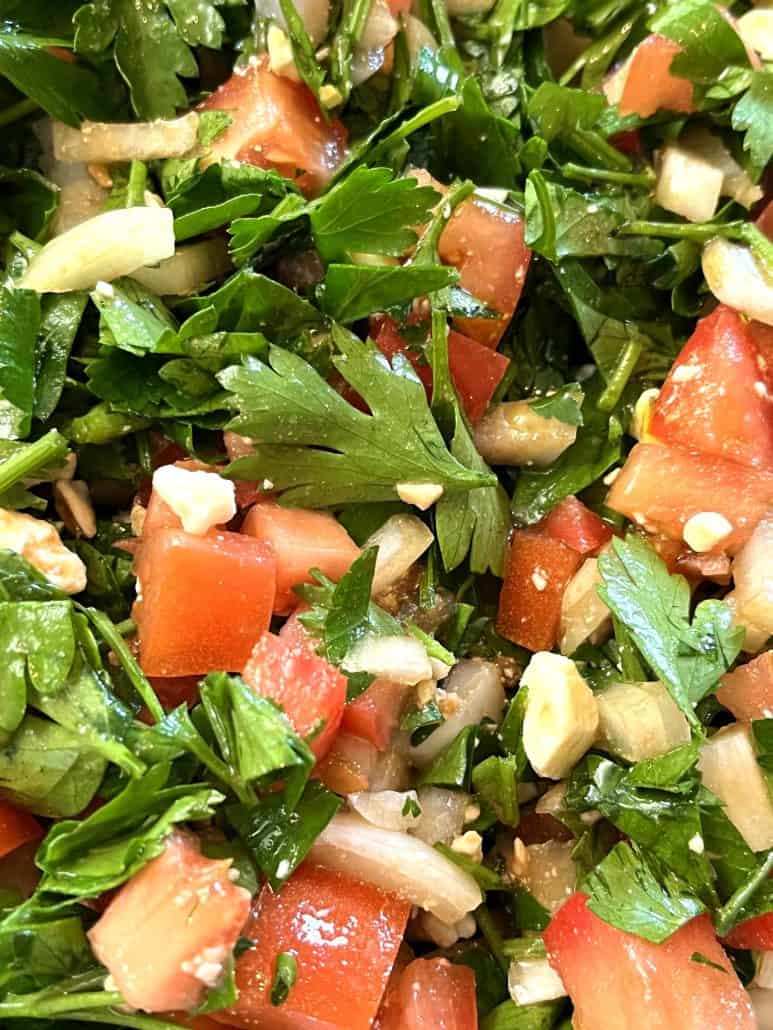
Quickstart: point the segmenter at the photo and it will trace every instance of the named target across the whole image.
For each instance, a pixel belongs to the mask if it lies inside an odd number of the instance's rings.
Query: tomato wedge
[[[277,702],[284,710],[297,733],[303,738],[316,733],[310,745],[318,760],[327,753],[340,726],[346,701],[347,679],[341,672],[316,653],[313,640],[293,617],[278,636],[266,632],[255,645],[243,672],[243,678],[254,692]]]
[[[758,951],[768,951],[773,950],[773,913],[766,913],[762,915],[746,920],[737,925],[724,939],[724,943],[729,947],[739,949],[748,949]]]
[[[754,470],[732,461],[679,447],[654,444],[637,444],[630,453],[622,470],[614,482],[607,499],[608,505],[651,533],[661,533],[673,539],[682,539],[685,522],[692,516],[708,510],[724,515],[735,528],[713,551],[735,554],[747,540],[760,520],[773,503],[773,471]]]
[[[229,158],[266,168],[273,168],[289,179],[293,179],[304,193],[311,196],[321,190],[345,156],[347,133],[339,119],[326,121],[312,92],[303,84],[273,73],[269,70],[267,57],[252,60],[243,68],[239,69],[201,105],[201,111],[222,110],[232,115],[232,123],[214,143],[210,152],[211,159]]]
[[[211,860],[201,855],[196,837],[177,831],[168,838],[164,851],[136,874],[119,891],[87,935],[96,957],[109,971],[126,1002],[134,1008],[155,1012],[179,1009],[190,1010],[202,1001],[208,982],[215,983],[224,964],[234,947],[250,911],[250,893],[230,880],[230,860]]]
[[[370,742],[380,751],[386,750],[399,721],[409,688],[385,679],[376,679],[365,691],[345,708],[341,725],[344,730]]]
[[[716,693],[717,699],[740,721],[748,721],[773,717],[773,652],[767,651],[722,677],[721,686]]]
[[[275,558],[269,546],[242,533],[218,532],[197,536],[173,529],[160,529],[142,544],[135,563],[142,596],[135,606],[134,615],[138,625],[140,663],[146,675],[164,677],[204,675],[213,670],[242,671],[256,638],[269,627],[275,590]]]
[[[9,854],[24,844],[40,839],[43,835],[43,830],[40,824],[31,814],[4,800],[0,799],[0,858]]]
[[[475,974],[471,968],[460,964],[453,964],[444,958],[428,959],[417,959],[407,965],[394,987],[389,988],[389,1001],[376,1024],[377,1030],[478,1030]]]
[[[658,396],[648,428],[650,436],[667,443],[678,445],[736,461],[753,468],[773,468],[773,400],[767,390],[764,360],[747,323],[731,308],[720,304],[707,318],[702,319],[675,362]]]
[[[583,555],[592,555],[612,539],[612,527],[575,497],[567,496],[543,519],[541,524],[548,534]]]
[[[243,935],[256,945],[238,958],[235,973],[240,996],[235,1006],[215,1015],[216,1020],[249,1030],[258,1027],[268,1030],[370,1030],[402,939],[411,906],[374,887],[307,862],[298,868],[277,895],[265,886],[256,900]],[[297,979],[282,1006],[271,1006],[270,995],[277,954],[289,951],[297,960]]]
[[[690,81],[674,75],[670,70],[672,62],[682,50],[677,43],[659,34],[651,34],[640,43],[632,55],[619,102],[619,110],[622,115],[637,114],[642,118],[648,118],[660,110],[689,113],[695,110],[693,99],[693,87]]]
[[[574,1005],[573,1024],[576,1030],[717,1030],[752,1030],[757,1026],[749,998],[716,937],[708,914],[699,916],[683,926],[662,944],[657,945],[605,923],[587,907],[587,896],[577,891],[560,908],[543,934],[550,962],[560,975]],[[712,964],[694,960],[697,953]]]

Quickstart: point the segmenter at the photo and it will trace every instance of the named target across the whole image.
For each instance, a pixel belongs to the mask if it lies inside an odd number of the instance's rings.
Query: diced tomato
[[[660,392],[648,426],[649,435],[658,440],[730,459],[754,468],[773,468],[773,398],[768,394],[761,354],[748,327],[735,310],[720,304],[709,317],[701,320],[674,364]]]
[[[380,751],[386,750],[399,720],[409,688],[385,679],[376,679],[363,693],[345,708],[341,727],[346,731],[370,742]]]
[[[746,949],[758,951],[773,951],[773,913],[765,913],[765,914],[743,921],[732,930],[724,939],[724,943],[729,947],[737,949]]]
[[[513,532],[506,564],[505,576],[499,599],[496,627],[498,632],[507,639],[532,651],[552,650],[558,638],[562,600],[565,588],[583,560],[580,553],[549,534],[540,526]]]
[[[138,625],[140,663],[146,675],[162,677],[200,676],[212,671],[239,671],[244,668],[256,638],[269,628],[275,593],[275,558],[269,545],[242,534],[223,532],[197,536],[173,529],[160,529],[141,545],[135,564],[142,593],[133,613]]]
[[[589,910],[586,895],[576,891],[560,908],[543,934],[550,962],[559,974],[574,1005],[573,1024],[576,1030],[697,1030],[752,1030],[756,1025],[749,998],[716,937],[708,914],[693,919],[659,946],[609,925]],[[696,960],[696,955],[712,964]]]
[[[347,572],[351,564],[360,555],[360,550],[346,531],[331,514],[311,510],[284,508],[272,503],[259,503],[250,508],[241,531],[270,545],[276,557],[277,590],[274,611],[279,614],[287,614],[296,608],[300,600],[293,590],[294,585],[313,582],[310,572],[311,568],[318,568],[330,579],[337,581]]]
[[[341,672],[316,653],[312,640],[295,620],[297,629],[290,634],[264,634],[255,645],[243,673],[244,680],[256,694],[270,698],[281,706],[298,734],[304,738],[315,731],[319,731],[310,744],[317,758],[321,758],[327,753],[340,726],[346,701],[347,679]]]
[[[548,534],[583,555],[594,554],[612,538],[612,527],[575,497],[570,496],[563,499],[543,520],[542,525]]]
[[[651,533],[661,533],[673,539],[681,539],[685,523],[692,516],[708,510],[724,515],[734,528],[732,532],[713,550],[733,555],[747,540],[760,520],[773,503],[773,473],[766,470],[754,470],[734,462],[678,447],[653,444],[638,444],[630,453],[622,470],[614,482],[607,499],[608,505]]]
[[[773,198],[767,202],[767,203],[756,219],[756,225],[769,239],[773,239]]]
[[[377,1024],[378,1030],[478,1030],[475,974],[469,966],[451,963],[445,958],[415,959],[405,968],[390,995],[388,1010],[383,1012]]]
[[[0,858],[9,854],[22,845],[40,839],[43,835],[42,827],[32,815],[7,801],[0,799]]]
[[[233,122],[211,147],[211,159],[229,158],[262,167],[275,169],[288,178],[293,179],[306,195],[318,193],[344,158],[347,133],[339,119],[326,121],[312,92],[303,84],[270,72],[266,57],[251,62],[239,70],[200,106],[203,111],[222,110],[231,114]]]
[[[716,693],[717,698],[738,720],[747,721],[773,717],[773,652],[767,651],[722,677],[721,686]]]
[[[345,796],[350,794],[368,790],[370,777],[379,759],[379,752],[375,745],[366,739],[344,731],[339,731],[328,754],[315,768],[314,773],[330,790]]]
[[[642,118],[648,118],[660,110],[687,113],[695,111],[692,82],[673,75],[670,69],[673,60],[682,51],[677,43],[661,35],[653,34],[644,39],[635,50],[630,63],[619,103],[619,110],[622,115],[637,114]]]
[[[235,1006],[215,1015],[216,1020],[251,1030],[259,1026],[263,1030],[370,1030],[404,933],[410,906],[375,887],[305,862],[291,877],[278,895],[265,886],[256,900],[244,936],[256,945],[238,958],[235,973],[240,996]],[[276,959],[281,952],[290,952],[297,960],[297,979],[282,1006],[271,1006],[270,995]]]
[[[161,703],[166,710],[171,710],[182,704],[191,705],[195,704],[199,698],[199,690],[200,676],[170,677],[151,677],[150,682]]]
[[[200,1003],[206,990],[205,980],[215,974],[231,953],[250,912],[250,893],[229,879],[230,860],[212,860],[201,855],[196,838],[177,831],[168,838],[164,851],[153,859],[121,888],[88,934],[95,956],[107,968],[126,1002],[134,1008],[155,1012],[177,1009],[190,1010]]]
[[[609,137],[608,141],[617,149],[622,153],[635,157],[643,155],[643,148],[640,130],[635,129],[617,133]]]

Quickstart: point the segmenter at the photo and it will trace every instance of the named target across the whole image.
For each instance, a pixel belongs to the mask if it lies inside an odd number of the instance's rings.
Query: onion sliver
[[[773,61],[773,10],[769,7],[761,7],[748,11],[737,20],[736,27],[746,46],[757,52],[766,61]]]
[[[400,580],[409,570],[414,563],[431,545],[434,538],[432,532],[416,515],[396,515],[389,518],[364,544],[365,549],[376,545],[378,552],[372,586],[372,594],[376,596]]]
[[[359,792],[348,796],[348,803],[355,812],[369,823],[383,829],[402,831],[414,827],[420,818],[417,794],[414,790],[403,792],[388,790],[368,792]]]
[[[678,143],[668,143],[660,153],[655,199],[660,206],[693,222],[703,222],[713,217],[721,194],[724,178],[723,171],[705,157]]]
[[[559,975],[552,967],[547,958],[531,958],[511,961],[508,974],[508,990],[516,1005],[523,1006],[545,1002],[566,996],[566,991]]]
[[[596,558],[588,558],[569,582],[563,596],[559,637],[559,648],[562,655],[571,656],[583,642],[589,639],[595,640],[595,634],[602,635],[606,626],[611,625],[609,609],[599,596],[597,588],[602,582]]]
[[[465,819],[465,812],[471,801],[469,794],[444,788],[428,786],[418,788],[418,802],[421,809],[421,814],[417,823],[410,831],[428,844],[434,844],[440,842],[449,843],[461,833]]]
[[[344,661],[345,670],[352,673],[366,672],[378,678],[382,677],[395,683],[413,686],[422,681],[433,678],[433,669],[424,646],[420,641],[412,637],[395,635],[382,637],[366,636],[348,653]]]
[[[663,684],[657,682],[614,682],[596,695],[599,715],[599,733],[596,746],[632,763],[660,756],[690,741],[690,729],[685,717]]]
[[[198,292],[207,284],[222,278],[231,268],[227,244],[222,238],[213,238],[178,248],[174,255],[157,266],[144,267],[136,270],[131,276],[146,287],[160,296],[176,295],[181,296]]]
[[[85,221],[47,243],[31,262],[20,284],[24,288],[45,292],[61,293],[92,288],[99,281],[108,282],[133,272],[142,266],[155,264],[173,256],[175,248],[172,210],[166,208],[137,206],[105,212]]]
[[[410,750],[410,758],[419,768],[427,765],[467,726],[476,724],[486,717],[498,722],[505,702],[505,696],[498,668],[492,663],[476,659],[459,661],[444,684],[445,691],[458,702],[456,709],[420,744]]]
[[[773,1030],[773,990],[768,990],[756,987],[749,990],[749,995],[757,1022],[758,1030]]]
[[[481,891],[474,879],[432,847],[415,837],[403,832],[379,829],[353,815],[337,815],[321,833],[310,852],[311,861],[395,893],[447,923],[456,923],[481,903]]]
[[[529,400],[503,402],[495,405],[474,425],[474,439],[476,447],[485,460],[492,464],[517,465],[544,467],[553,463],[576,439],[578,428],[555,418],[542,416],[533,410]]]
[[[194,111],[174,120],[137,123],[100,123],[84,121],[78,130],[58,122],[54,123],[53,141],[55,157],[59,160],[69,162],[106,163],[128,162],[132,160],[144,161],[183,156],[194,148],[197,142],[199,116]]]
[[[741,312],[751,319],[773,326],[773,284],[764,273],[749,248],[718,237],[704,247],[702,259],[703,272],[711,291],[718,300]]]
[[[403,16],[403,28],[408,49],[412,63],[416,61],[419,51],[425,47],[433,51],[438,50],[438,44],[432,33],[422,20],[408,14]]]
[[[327,34],[330,12],[330,5],[329,0],[295,0],[295,6],[313,43],[318,46]],[[286,23],[278,0],[256,0],[255,5],[256,14],[260,17],[274,21],[286,30]]]
[[[773,807],[762,771],[757,761],[748,726],[736,723],[720,730],[703,745],[698,762],[704,785],[725,803],[725,813],[753,851],[763,851],[773,846]]]

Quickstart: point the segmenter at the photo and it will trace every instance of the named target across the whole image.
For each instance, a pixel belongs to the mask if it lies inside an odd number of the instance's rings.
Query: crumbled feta
[[[298,81],[299,77],[295,62],[291,43],[285,32],[275,24],[271,24],[268,29],[266,40],[269,58],[269,68],[275,74]]]
[[[212,472],[185,469],[172,465],[166,465],[156,470],[153,477],[153,488],[181,520],[185,531],[197,535],[203,535],[214,526],[226,523],[236,514],[235,487],[233,483]]]
[[[698,832],[692,836],[688,842],[688,849],[697,854],[703,854],[705,849],[704,841],[702,837]]]
[[[724,540],[733,530],[733,524],[723,515],[717,512],[705,511],[694,515],[686,521],[683,531],[683,539],[694,551],[701,553],[709,551]]]
[[[512,960],[508,975],[508,987],[512,1000],[519,1006],[531,1005],[563,997],[567,994],[559,974],[551,966],[547,958]]]
[[[629,434],[640,441],[646,436],[651,419],[653,410],[660,391],[654,387],[642,392],[635,404],[629,430]]]
[[[76,594],[85,589],[87,578],[85,565],[78,556],[64,545],[55,527],[45,521],[20,512],[0,509],[0,549],[7,549],[19,554],[48,578],[53,585],[68,594]]]
[[[396,491],[401,500],[422,510],[426,510],[439,500],[445,490],[441,484],[421,483],[401,483],[396,485]]]
[[[482,837],[477,831],[469,830],[453,839],[450,846],[452,850],[471,859],[473,861],[478,863],[482,862],[483,855],[482,850]]]

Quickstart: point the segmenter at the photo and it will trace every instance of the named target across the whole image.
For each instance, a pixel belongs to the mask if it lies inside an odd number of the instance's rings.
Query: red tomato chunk
[[[723,941],[729,947],[739,949],[748,949],[758,951],[768,951],[773,950],[773,913],[766,913],[762,915],[746,920],[737,925]]]
[[[345,708],[342,723],[342,728],[352,734],[370,742],[380,751],[386,750],[399,720],[409,688],[384,679],[376,679],[365,691]]]
[[[628,71],[619,104],[621,115],[636,114],[643,118],[648,118],[660,110],[688,113],[694,110],[692,82],[676,76],[670,71],[671,63],[682,50],[677,43],[661,35],[654,34],[647,37],[635,50]]]
[[[738,720],[748,721],[773,717],[773,652],[767,651],[722,677],[721,686],[715,696]]]
[[[376,1024],[377,1030],[477,1030],[478,1025],[475,975],[472,969],[464,965],[454,964],[443,958],[415,960],[406,966],[394,986],[389,988],[388,999]]]
[[[0,858],[11,853],[22,845],[40,839],[43,835],[42,827],[32,815],[4,800],[0,800]]]
[[[612,528],[574,496],[569,496],[561,501],[542,521],[542,525],[549,535],[584,555],[594,554],[612,538]]]

